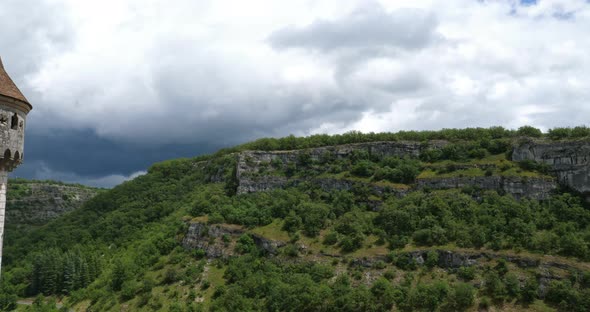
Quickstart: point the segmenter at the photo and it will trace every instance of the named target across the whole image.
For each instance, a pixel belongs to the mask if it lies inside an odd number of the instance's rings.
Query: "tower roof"
[[[7,96],[25,103],[30,107],[32,107],[28,101],[15,84],[9,76],[5,70],[0,58],[0,95]]]

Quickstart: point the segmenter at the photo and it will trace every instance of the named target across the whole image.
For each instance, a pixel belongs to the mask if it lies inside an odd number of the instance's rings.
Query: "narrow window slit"
[[[18,117],[16,113],[15,112],[11,119],[11,129],[16,130],[18,129]]]

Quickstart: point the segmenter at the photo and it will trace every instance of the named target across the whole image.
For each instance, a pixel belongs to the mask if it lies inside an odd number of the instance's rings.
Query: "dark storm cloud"
[[[333,20],[319,20],[305,27],[287,27],[274,32],[269,39],[274,48],[305,48],[329,51],[344,48],[351,48],[355,49],[364,48],[384,48],[391,47],[405,49],[418,49],[426,46],[436,39],[436,20],[433,15],[426,11],[415,9],[400,9],[389,13],[381,6],[377,4],[357,10],[349,15]]]
[[[181,157],[193,157],[201,154],[213,152],[222,146],[206,142],[199,144],[169,144],[146,146],[119,142],[97,136],[92,130],[57,130],[50,133],[39,133],[35,131],[27,131],[25,162],[11,175],[41,179],[64,179],[73,182],[84,182],[103,187],[112,185],[109,180],[101,179],[107,175],[117,175],[112,182],[122,183],[124,178],[147,169],[152,164],[163,160]]]

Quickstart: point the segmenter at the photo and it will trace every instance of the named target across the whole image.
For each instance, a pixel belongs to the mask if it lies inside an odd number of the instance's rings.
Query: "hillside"
[[[7,237],[0,303],[5,309],[14,308],[16,297],[49,296],[48,304],[40,298],[30,309],[50,310],[57,298],[74,311],[418,311],[590,311],[590,211],[587,203],[590,144],[588,128],[554,129],[546,134],[528,126],[515,131],[501,128],[367,134],[353,132],[342,135],[301,138],[265,139],[197,158],[166,161],[152,166],[146,174],[95,196],[82,207],[20,237]]]
[[[64,214],[79,208],[87,201],[95,195],[101,190],[77,184],[69,184],[53,181],[42,181],[19,179],[11,179],[8,184],[7,196],[6,219],[7,225],[42,225]]]

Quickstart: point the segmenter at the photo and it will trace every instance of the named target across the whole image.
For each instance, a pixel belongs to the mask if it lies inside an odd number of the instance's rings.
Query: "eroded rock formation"
[[[400,198],[413,190],[432,189],[432,190],[471,187],[483,190],[495,190],[501,193],[510,194],[516,198],[530,198],[540,200],[547,199],[558,186],[554,178],[547,177],[521,177],[499,176],[463,177],[439,177],[419,179],[409,187],[397,187],[393,185],[381,185],[373,183],[362,182],[354,179],[317,177],[291,178],[275,173],[279,170],[284,171],[289,164],[295,164],[301,161],[302,155],[306,156],[310,161],[321,162],[327,159],[334,159],[350,157],[357,150],[367,151],[370,155],[408,157],[419,157],[421,152],[428,149],[440,149],[448,143],[441,141],[435,141],[427,144],[415,142],[379,142],[326,147],[302,150],[286,151],[246,151],[238,154],[236,176],[238,183],[237,194],[272,190],[296,185],[305,182],[316,184],[326,191],[335,190],[350,190],[361,185],[369,188],[373,194],[378,195],[385,193],[392,193]],[[486,169],[496,165],[478,165],[479,169]],[[465,165],[465,168],[470,168],[474,165]]]
[[[26,183],[13,183],[9,184],[6,214],[7,221],[13,224],[26,224],[41,225],[64,214],[74,210],[80,207],[88,200],[96,195],[99,190],[87,187],[46,182],[30,182]]]
[[[236,255],[235,250],[235,243],[238,238],[246,232],[241,226],[226,224],[218,224],[210,225],[200,222],[191,222],[187,232],[182,242],[183,247],[190,250],[199,249],[204,250],[206,258],[225,258]],[[249,233],[256,245],[270,255],[274,255],[278,253],[278,249],[286,244],[285,242],[272,240],[255,234]]]
[[[415,189],[446,189],[471,187],[483,190],[494,190],[503,193],[510,194],[518,199],[523,198],[529,198],[539,200],[547,199],[557,187],[555,180],[551,178],[524,177],[498,176],[485,176],[481,177],[456,177],[444,178],[418,179],[415,185]]]
[[[247,151],[239,153],[238,158],[237,170],[238,186],[237,193],[243,193],[263,191],[284,187],[289,183],[287,177],[268,174],[267,168],[271,167],[283,169],[289,165],[299,162],[303,156],[308,157],[310,161],[321,162],[325,160],[330,160],[350,157],[354,152],[365,151],[370,155],[374,155],[380,157],[396,156],[401,158],[406,157],[419,157],[422,152],[429,149],[439,149],[448,144],[446,141],[432,141],[428,143],[424,143],[408,141],[401,141],[397,142],[375,142],[352,144],[314,148],[301,150],[283,151]]]
[[[557,177],[560,184],[566,185],[571,188],[581,193],[590,194],[590,142],[585,140],[571,141],[546,141],[527,139],[521,142],[514,147],[511,160],[516,161],[532,160],[549,165],[551,169]]]

